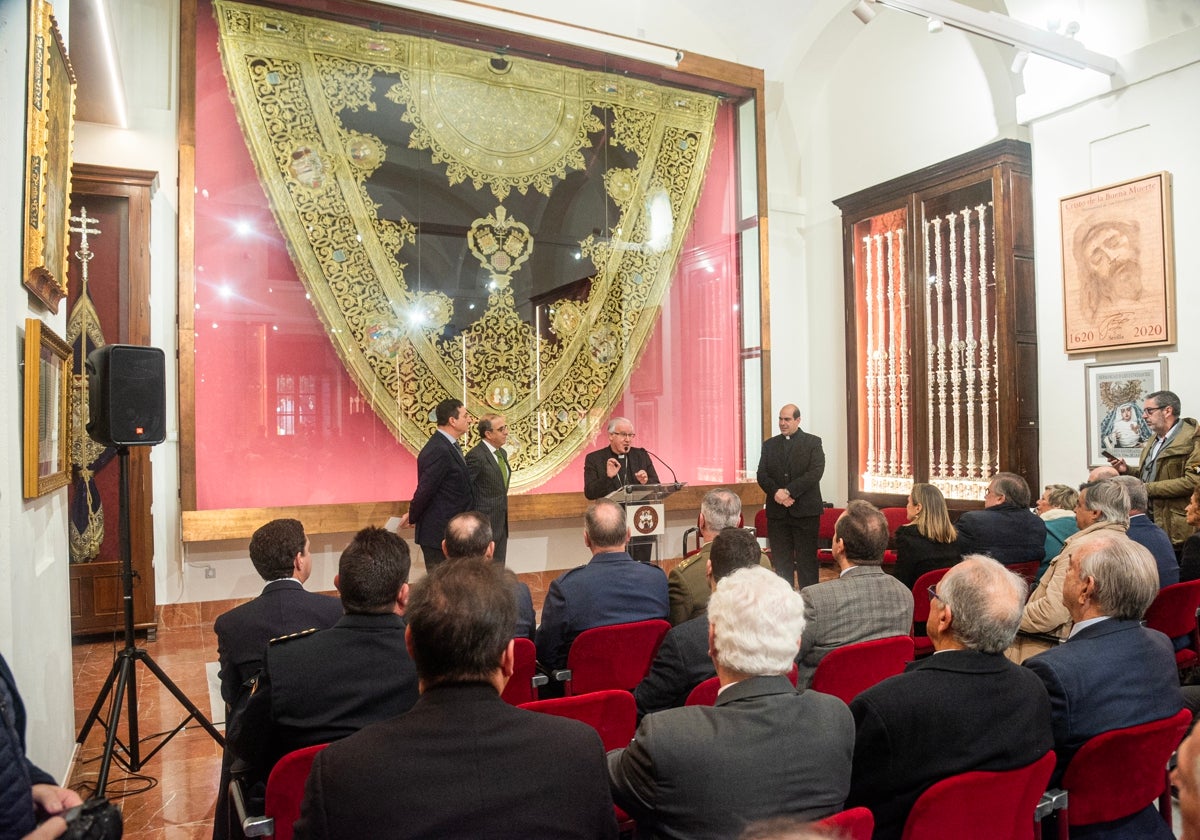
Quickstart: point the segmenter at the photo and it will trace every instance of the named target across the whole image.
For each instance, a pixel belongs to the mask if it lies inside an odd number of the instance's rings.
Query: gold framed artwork
[[[25,499],[36,498],[64,486],[69,482],[68,435],[69,426],[68,405],[71,347],[38,319],[25,319],[24,386],[23,486]]]
[[[22,280],[27,289],[53,312],[57,312],[59,303],[67,294],[68,223],[73,129],[75,78],[49,3],[44,0],[35,0],[31,3],[26,102],[26,157]]]
[[[1175,342],[1175,322],[1170,173],[1162,172],[1061,198],[1060,215],[1063,272],[1065,352],[1074,353],[1120,348],[1170,345]]]

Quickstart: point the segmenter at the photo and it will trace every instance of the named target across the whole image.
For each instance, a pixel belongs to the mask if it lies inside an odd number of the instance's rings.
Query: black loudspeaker
[[[154,445],[165,441],[165,357],[162,349],[144,346],[112,344],[96,349],[87,357],[86,366],[89,389],[89,418],[86,429],[89,436],[100,443],[117,446]]]

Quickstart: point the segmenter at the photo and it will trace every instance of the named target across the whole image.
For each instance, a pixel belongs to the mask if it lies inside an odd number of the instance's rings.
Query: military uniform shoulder
[[[318,632],[321,628],[314,627],[296,632],[276,637],[269,640],[268,645],[274,645],[286,642],[292,640],[305,637]]]
[[[674,567],[673,572],[683,572],[695,565],[697,562],[705,559],[705,555],[700,552],[696,552],[685,558]]]

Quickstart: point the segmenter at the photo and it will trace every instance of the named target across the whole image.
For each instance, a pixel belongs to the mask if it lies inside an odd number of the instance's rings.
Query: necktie
[[[506,488],[509,482],[510,470],[508,463],[505,450],[501,449],[496,449],[496,455],[501,474]]]

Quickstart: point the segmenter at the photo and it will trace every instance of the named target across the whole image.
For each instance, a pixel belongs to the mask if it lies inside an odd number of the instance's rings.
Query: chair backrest
[[[523,709],[570,718],[590,725],[599,733],[605,750],[609,750],[628,746],[636,731],[636,702],[630,692],[618,690],[606,690],[568,697],[539,700],[520,705]]]
[[[292,840],[294,823],[299,816],[307,778],[315,757],[328,744],[320,744],[299,749],[285,755],[276,763],[269,775],[265,793],[265,815],[274,819],[274,840]]]
[[[884,507],[879,510],[884,516],[887,521],[890,538],[894,538],[895,533],[898,528],[908,523],[907,507]]]
[[[836,696],[848,704],[862,691],[891,676],[901,673],[914,657],[914,642],[911,636],[905,635],[860,642],[832,650],[821,659],[813,675],[811,686],[813,690]]]
[[[909,813],[901,840],[941,840],[948,837],[969,837],[973,840],[1032,840],[1034,833],[1035,810],[1054,769],[1056,758],[1054,751],[1049,751],[1038,760],[1024,767],[1006,771],[973,771],[949,777],[936,783],[922,793]]]
[[[1178,746],[1192,717],[1190,710],[1183,709],[1172,717],[1102,733],[1086,741],[1070,760],[1060,785],[1068,792],[1069,825],[1086,825],[1118,819],[1138,812],[1159,797],[1167,785],[1166,763]]]
[[[702,681],[692,689],[685,701],[685,706],[701,705],[714,706],[720,687],[719,678],[715,676]]]
[[[621,689],[632,691],[646,675],[662,640],[670,628],[669,622],[660,619],[591,628],[582,632],[574,639],[568,654],[567,668],[572,672],[567,687],[567,694],[579,694],[608,689]]]
[[[927,621],[930,611],[930,601],[928,593],[928,588],[937,584],[948,572],[950,568],[943,568],[924,573],[916,581],[913,586],[914,605],[913,620],[914,625],[922,625]]]
[[[1174,638],[1191,634],[1196,628],[1197,623],[1196,612],[1200,605],[1200,579],[1169,585],[1162,589],[1145,613],[1144,619],[1146,626],[1160,631],[1170,638]]]
[[[833,507],[823,509],[819,522],[818,539],[821,545],[831,542],[834,536],[834,529],[836,522],[841,515],[845,512],[845,508]]]
[[[817,822],[817,826],[838,829],[845,840],[871,840],[874,829],[874,816],[868,808],[860,806],[842,811],[824,818]]]
[[[1021,576],[1032,587],[1034,586],[1038,570],[1041,564],[1037,561],[1029,561],[1029,562],[1010,564],[1005,567],[1010,571]]]
[[[755,537],[764,539],[768,537],[767,522],[767,517],[765,508],[761,508],[756,512],[754,521],[755,527]]]
[[[533,678],[537,674],[536,647],[532,641],[526,638],[514,638],[514,672],[501,695],[502,699],[514,706],[533,701],[538,699],[538,694],[533,684]]]

